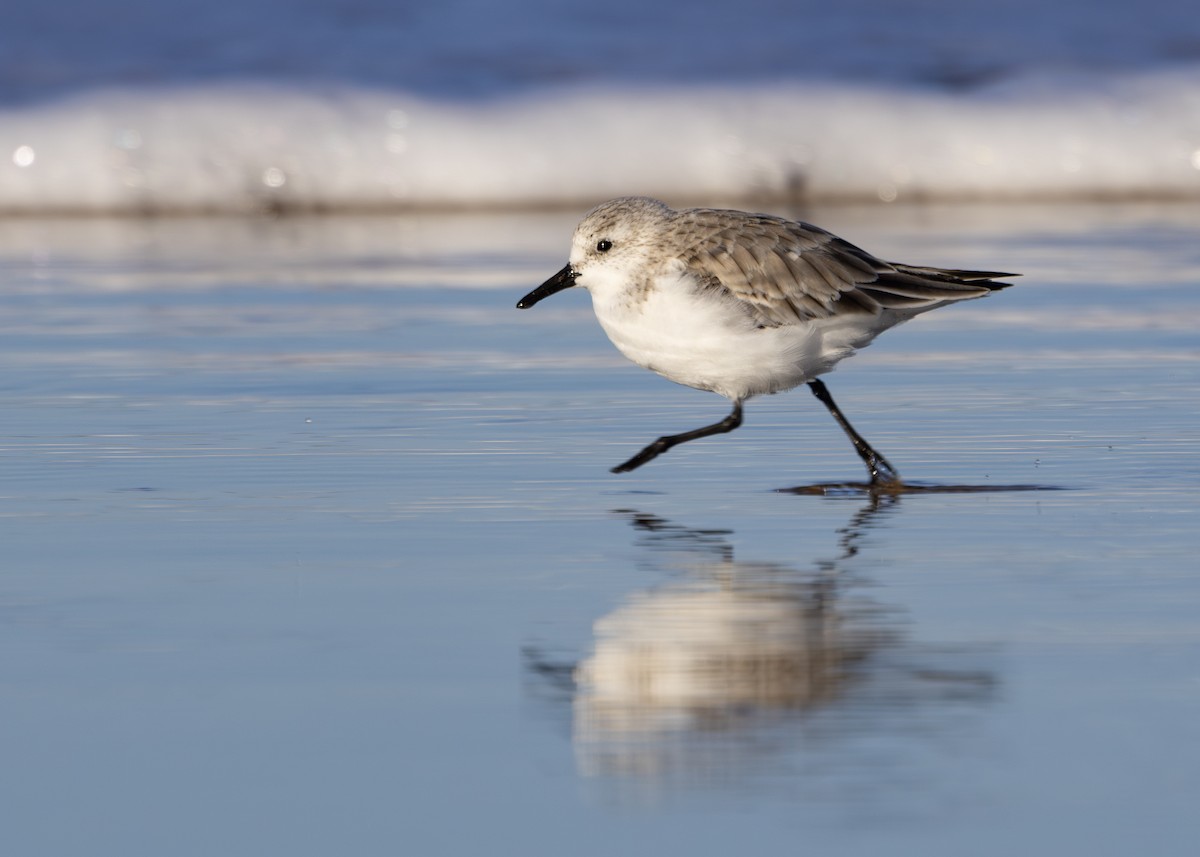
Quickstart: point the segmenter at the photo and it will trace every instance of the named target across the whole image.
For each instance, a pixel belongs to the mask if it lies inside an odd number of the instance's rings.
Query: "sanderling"
[[[818,377],[886,330],[921,313],[961,300],[981,297],[1011,284],[993,281],[1016,274],[921,267],[886,262],[818,227],[769,215],[710,209],[674,210],[656,199],[626,196],[605,203],[590,211],[575,230],[568,265],[516,303],[523,310],[564,289],[579,285],[590,292],[596,317],[614,345],[630,360],[680,384],[718,393],[733,401],[733,411],[721,421],[688,432],[660,437],[611,472],[630,472],[678,444],[735,429],[742,423],[742,404],[752,396],[787,391],[805,382],[842,428],[867,467],[873,487],[900,487],[899,472],[852,428]]]

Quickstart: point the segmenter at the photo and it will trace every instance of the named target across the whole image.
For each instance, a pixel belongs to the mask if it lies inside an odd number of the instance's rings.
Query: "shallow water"
[[[583,294],[563,294],[523,313],[514,301],[562,264],[576,213],[319,220],[0,221],[0,452],[2,789],[7,843],[24,854],[727,853],[735,846],[848,854],[1192,853],[1200,780],[1200,534],[1200,208],[1146,206],[1013,208],[835,209],[802,213],[881,255],[910,262],[1023,271],[1017,286],[987,300],[940,311],[889,333],[826,379],[854,424],[912,480],[942,486],[1044,485],[1044,491],[802,496],[775,490],[862,478],[861,465],[822,407],[804,391],[752,401],[737,433],[684,445],[631,475],[607,471],[656,436],[718,420],[728,405],[625,364],[602,337]]]

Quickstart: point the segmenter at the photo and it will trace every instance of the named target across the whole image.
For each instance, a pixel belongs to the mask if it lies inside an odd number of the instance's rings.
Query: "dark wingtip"
[[[991,280],[1018,277],[1022,274],[1004,272],[952,269],[926,269],[966,283],[980,283]]]
[[[1015,283],[1001,281],[1007,278],[1012,278],[1022,276],[1018,273],[983,271],[964,271],[963,280],[973,285],[985,286],[991,290],[998,290],[1010,287]]]
[[[897,284],[905,287],[939,284],[952,291],[966,289],[986,290],[982,294],[1010,287],[1014,283],[1001,281],[1006,278],[1018,277],[1020,274],[1006,272],[935,268],[893,264],[894,271],[911,278],[915,278],[918,282],[914,283],[910,280]],[[881,285],[887,277],[885,273],[880,278]],[[871,286],[864,286],[863,289],[869,290]],[[904,294],[905,288],[897,290]],[[954,298],[952,294],[945,298]],[[973,295],[979,297],[980,293]]]
[[[995,291],[1005,289],[1015,285],[1011,282],[1003,282],[1003,278],[1013,278],[1023,276],[1017,273],[995,272],[984,272],[986,279],[974,282],[978,285],[985,286],[990,290]]]

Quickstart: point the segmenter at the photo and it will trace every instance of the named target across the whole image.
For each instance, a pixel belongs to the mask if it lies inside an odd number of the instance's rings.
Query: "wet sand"
[[[562,264],[577,213],[263,220],[0,221],[0,535],[0,685],[5,713],[0,792],[13,853],[174,854],[474,853],[488,850],[588,854],[810,847],[838,854],[1191,853],[1200,776],[1200,589],[1195,558],[1200,550],[1200,211],[1195,206],[827,209],[800,214],[885,257],[913,263],[1022,271],[1017,286],[983,301],[939,311],[889,332],[825,379],[850,419],[910,480],[932,487],[1044,486],[1048,491],[931,491],[888,497],[786,491],[862,479],[862,466],[822,406],[803,390],[749,402],[739,431],[680,447],[631,475],[607,472],[655,436],[712,422],[728,409],[721,398],[675,386],[622,361],[597,328],[584,294],[566,294],[522,314],[512,304]]]

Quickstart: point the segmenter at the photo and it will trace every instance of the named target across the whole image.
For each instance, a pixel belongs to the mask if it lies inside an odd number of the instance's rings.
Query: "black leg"
[[[742,421],[742,407],[740,402],[735,402],[733,410],[727,417],[720,422],[691,431],[675,435],[660,437],[627,461],[611,469],[612,473],[622,473],[634,470],[675,446],[693,440],[717,434],[730,432],[740,426]]]
[[[865,463],[871,477],[870,482],[872,486],[897,486],[902,483],[899,474],[886,458],[871,447],[856,431],[842,413],[821,380],[807,382],[813,393],[827,408],[854,445],[855,450]]]

